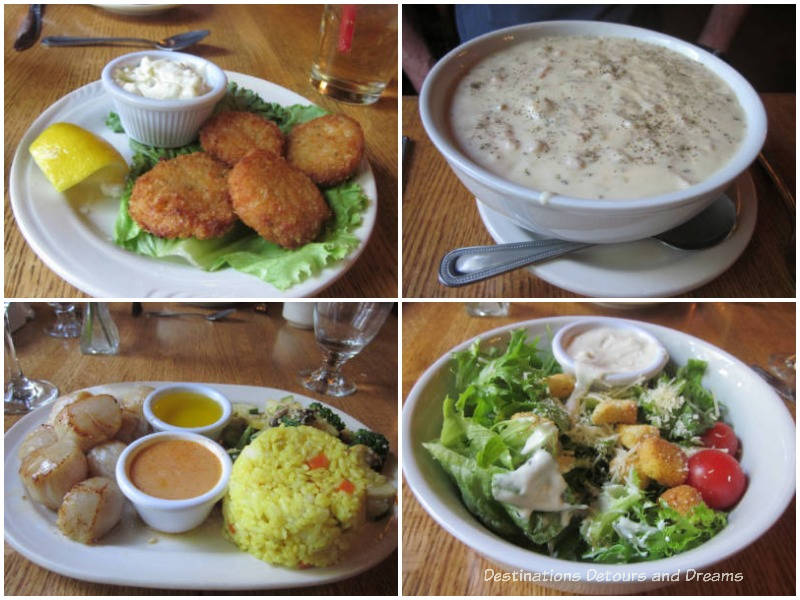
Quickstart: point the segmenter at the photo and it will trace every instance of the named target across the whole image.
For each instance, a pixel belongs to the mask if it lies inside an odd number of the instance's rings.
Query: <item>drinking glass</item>
[[[471,316],[482,317],[501,317],[508,316],[509,312],[509,302],[467,302],[465,304],[467,313]]]
[[[4,403],[4,413],[9,414],[21,414],[54,401],[58,395],[58,388],[49,381],[31,379],[24,375],[20,366],[13,342],[8,312],[10,302],[4,302],[5,358],[8,371],[8,381],[5,386]]]
[[[77,318],[75,304],[71,303],[50,302],[49,304],[53,309],[56,316],[56,320],[54,324],[45,330],[48,335],[61,338],[76,338],[80,336],[81,332],[81,323]]]
[[[307,389],[323,394],[338,397],[349,395],[356,391],[356,386],[345,379],[340,371],[343,364],[362,350],[376,335],[385,321],[391,309],[392,303],[317,302],[314,311],[314,325],[315,337],[325,356],[322,366],[301,381]]]
[[[337,100],[360,104],[370,104],[376,102],[394,74],[397,66],[397,4],[377,4],[365,5],[345,4],[341,5],[326,5],[322,16],[318,49],[311,68],[311,83],[319,92]]]

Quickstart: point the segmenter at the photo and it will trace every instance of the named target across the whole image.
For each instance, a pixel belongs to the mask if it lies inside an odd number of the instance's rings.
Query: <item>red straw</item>
[[[345,54],[351,50],[355,24],[355,20],[357,5],[346,4],[342,6],[342,14],[339,31],[338,46],[338,51]]]

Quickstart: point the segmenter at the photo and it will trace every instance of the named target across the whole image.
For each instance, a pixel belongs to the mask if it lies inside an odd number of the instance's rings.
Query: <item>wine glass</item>
[[[80,336],[81,332],[81,322],[77,319],[76,312],[76,307],[74,303],[49,302],[54,311],[56,316],[56,322],[44,331],[52,337],[67,338],[76,338]]]
[[[340,370],[343,364],[362,350],[376,335],[385,321],[392,307],[392,303],[356,302],[317,302],[314,309],[314,329],[317,342],[325,354],[323,365],[301,381],[304,387],[315,392],[337,397],[349,395],[356,391],[356,386],[345,379]]]
[[[24,375],[19,364],[12,338],[8,310],[10,302],[4,302],[5,356],[6,363],[10,369],[9,378],[5,388],[4,402],[6,414],[21,414],[53,401],[58,397],[58,390],[56,386],[48,381],[31,379]]]

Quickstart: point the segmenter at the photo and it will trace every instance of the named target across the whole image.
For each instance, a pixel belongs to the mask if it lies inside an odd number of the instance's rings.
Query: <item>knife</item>
[[[43,8],[43,4],[34,4],[29,7],[28,12],[22,21],[20,25],[14,45],[15,50],[20,51],[27,49],[34,45],[41,34]]]

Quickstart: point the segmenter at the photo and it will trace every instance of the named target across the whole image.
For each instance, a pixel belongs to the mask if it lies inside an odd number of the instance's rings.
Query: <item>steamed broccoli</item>
[[[389,443],[387,439],[383,434],[364,429],[360,429],[351,435],[348,441],[350,445],[362,444],[374,452],[377,458],[375,464],[371,465],[377,471],[381,470],[388,454],[389,448]]]
[[[309,405],[308,409],[314,412],[318,418],[325,421],[334,427],[338,431],[342,431],[345,427],[345,425],[341,418],[330,409],[317,402],[314,402]]]

